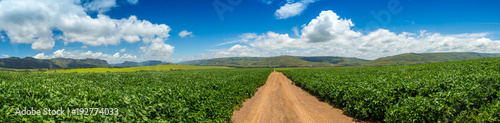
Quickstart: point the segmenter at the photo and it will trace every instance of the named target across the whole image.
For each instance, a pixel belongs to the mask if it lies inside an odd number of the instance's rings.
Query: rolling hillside
[[[30,57],[23,58],[13,57],[9,57],[11,58],[6,58],[0,59],[0,67],[5,68],[26,69],[50,68],[72,68],[93,67],[110,67],[110,66],[105,60],[95,59],[72,59],[66,58],[44,59],[37,59]]]
[[[334,67],[357,66],[371,67],[421,64],[442,62],[455,61],[493,57],[500,57],[500,54],[465,52],[450,52],[446,53],[408,53],[392,56],[380,58],[372,61],[356,58],[343,57],[323,56],[311,57],[289,56],[263,57],[237,57],[219,58],[200,60],[188,61],[179,63],[179,64],[203,66],[221,66],[245,68],[273,68],[277,67],[281,68],[290,67]],[[4,68],[1,70],[22,69],[56,68],[78,68],[101,67],[131,67],[150,66],[172,64],[167,62],[157,61],[134,62],[128,61],[118,64],[108,64],[105,60],[95,59],[72,59],[66,58],[44,59],[37,59],[30,57],[23,58],[12,57],[0,59],[0,68]]]
[[[171,64],[171,63],[159,61],[153,60],[149,61],[139,62],[127,61],[123,62],[125,63],[115,64],[110,64],[111,66],[116,67],[136,67],[147,66],[164,65]]]
[[[477,53],[471,52],[448,52],[446,53],[407,53],[393,56],[385,57],[384,57],[364,63],[362,66],[389,66],[404,65],[419,64],[434,63],[441,62],[456,61],[472,59],[476,59],[492,57],[499,57],[500,55],[500,54]]]
[[[179,63],[182,64],[193,65],[206,66],[219,66],[242,67],[334,67],[357,66],[373,67],[380,66],[388,66],[405,65],[420,64],[433,63],[464,60],[485,58],[492,57],[500,57],[500,54],[488,53],[462,52],[445,52],[443,53],[409,53],[401,54],[393,56],[384,57],[374,60],[367,60],[356,58],[327,56],[311,57],[289,56],[265,57],[237,57],[219,58],[199,60],[189,61]]]
[[[205,66],[220,66],[243,67],[331,67],[352,66],[359,65],[363,63],[369,61],[367,60],[359,59],[355,58],[339,57],[333,57],[329,56],[325,57],[309,57],[287,56],[279,56],[275,57],[238,57],[220,58],[200,60],[181,62],[180,64],[196,65]]]

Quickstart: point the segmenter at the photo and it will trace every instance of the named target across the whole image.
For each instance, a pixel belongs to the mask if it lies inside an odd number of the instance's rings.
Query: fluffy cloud
[[[183,38],[187,36],[193,36],[192,32],[188,32],[187,30],[182,30],[178,35]]]
[[[130,16],[129,18],[117,19],[113,19],[106,15],[98,14],[95,19],[86,14],[86,10],[99,11],[103,11],[115,5],[114,1],[95,0],[91,2],[80,5],[80,0],[46,0],[42,1],[32,0],[25,1],[11,0],[1,0],[0,5],[0,31],[5,31],[8,38],[10,38],[11,43],[20,43],[31,44],[33,49],[43,51],[52,50],[55,44],[54,36],[66,43],[79,42],[85,45],[95,46],[118,45],[123,40],[129,43],[137,42],[142,40],[145,43],[149,43],[153,40],[162,39],[164,42],[169,36],[170,27],[164,24],[154,24],[146,20],[138,20],[136,16]],[[61,35],[54,35],[52,31],[62,31]]]
[[[268,57],[282,55],[297,54],[302,53],[303,50],[294,50],[290,49],[280,50],[261,50],[261,49],[245,45],[236,44],[236,45],[226,49],[222,49],[214,50],[191,57],[185,57],[178,59],[172,59],[173,62],[186,61],[202,59],[220,58],[223,57]]]
[[[1,56],[4,58],[8,58],[10,56],[8,55],[2,54]]]
[[[103,15],[98,15],[99,18],[93,19],[88,16],[84,18],[76,19],[65,19],[59,28],[63,33],[64,31],[65,41],[70,42],[81,42],[85,44],[93,46],[108,45],[118,45],[122,39],[129,43],[133,43],[142,40],[146,43],[148,43],[157,37],[163,38],[166,40],[169,36],[168,31],[169,33],[170,29],[167,25],[163,24],[153,24],[148,21],[144,20],[138,20],[136,16],[132,16],[127,19],[123,19],[119,20],[111,19],[107,16]]]
[[[195,59],[211,58],[221,56],[225,57],[242,56],[271,56],[284,55],[307,56],[335,56],[356,57],[366,59],[374,59],[398,54],[416,52],[416,53],[435,52],[469,52],[496,53],[500,52],[500,40],[493,40],[485,37],[490,33],[472,33],[445,35],[444,34],[428,32],[424,30],[417,33],[403,32],[399,34],[386,29],[380,29],[364,34],[350,29],[355,25],[348,19],[341,19],[338,15],[331,11],[323,11],[316,18],[311,20],[307,25],[304,25],[298,38],[293,38],[286,34],[275,33],[271,31],[255,36],[244,42],[239,42],[245,44],[237,44],[228,49],[215,50],[195,57]]]
[[[356,32],[351,29],[354,25],[351,20],[342,19],[335,13],[331,11],[322,11],[317,18],[310,21],[309,24],[304,27],[301,32],[302,32],[301,40],[308,42],[314,43],[319,42],[334,42],[340,44],[347,45],[355,38],[361,36],[361,32]]]
[[[243,56],[256,57],[268,56],[274,53],[269,53],[273,51],[265,51],[243,45],[238,45],[238,44],[228,49],[221,50],[214,56],[226,57],[230,56],[245,57]]]
[[[287,3],[282,6],[277,10],[276,9],[275,15],[277,19],[287,19],[287,18],[299,15],[306,9],[308,5],[315,2],[315,0],[303,0],[297,1],[291,0],[287,0]]]
[[[264,34],[257,37],[256,39],[249,43],[250,46],[255,47],[266,50],[270,50],[289,49],[299,49],[308,48],[308,46],[306,45],[302,45],[305,43],[304,41],[292,38],[287,34],[281,34],[273,32],[269,32],[266,34]]]
[[[251,48],[247,46],[237,45],[234,46],[228,49],[221,50],[212,55],[213,56],[217,57],[234,56],[255,56],[255,57],[264,55],[264,53],[262,52],[260,52],[254,48]]]
[[[23,1],[15,0],[1,0],[0,5],[0,31],[5,31],[6,35],[10,40],[11,43],[18,43],[31,44],[31,48],[35,50],[44,51],[52,50],[55,44],[55,40],[62,40],[66,46],[69,43],[79,42],[85,45],[96,46],[119,45],[122,40],[131,43],[142,41],[146,44],[150,44],[153,49],[143,50],[146,56],[159,54],[158,51],[167,51],[160,56],[169,56],[173,51],[173,47],[163,42],[169,38],[170,27],[164,24],[154,24],[146,20],[140,20],[135,16],[131,16],[127,18],[117,19],[113,19],[102,13],[117,5],[115,0],[100,0],[86,1],[82,2],[78,0],[42,0],[44,1],[34,0]],[[98,11],[99,13],[96,18],[92,18],[86,12],[88,11]],[[128,2],[132,4],[136,4],[138,0],[129,0]],[[55,35],[52,31],[59,31],[63,33]]]
[[[355,49],[358,54],[353,56],[361,57],[369,59],[374,59],[380,57],[394,55],[404,53],[416,52],[420,53],[425,52],[475,52],[490,53],[499,52],[500,42],[499,40],[494,41],[494,40],[483,37],[475,37],[478,35],[483,35],[483,33],[474,33],[470,35],[476,35],[471,38],[469,34],[447,35],[443,35],[439,33],[432,33],[424,31],[420,31],[419,34],[404,32],[400,34],[397,34],[384,29],[380,29],[363,36],[354,41],[356,45],[351,49]],[[463,35],[469,35],[464,37]]]
[[[53,52],[52,55],[45,55],[44,53],[40,53],[34,56],[34,58],[41,59],[61,58],[66,58],[81,59],[92,58],[97,59],[101,59],[105,60],[109,63],[120,63],[124,61],[134,61],[138,60],[137,56],[129,54],[126,54],[120,55],[120,53],[118,52],[112,55],[110,54],[106,54],[99,52],[94,52],[90,51],[84,52],[73,52],[65,51],[65,49],[61,49]]]
[[[46,16],[54,16],[58,13],[52,12],[44,12],[43,10],[48,8],[53,9],[64,9],[69,6],[59,6],[46,4],[41,1],[22,1],[8,0],[4,0],[0,2],[0,23],[2,23],[0,26],[0,31],[3,30],[7,35],[12,43],[25,43],[32,44],[32,49],[43,50],[51,50],[55,43],[51,29],[47,23],[52,23],[53,19]],[[75,1],[60,1],[63,3],[75,4]],[[41,6],[34,6],[38,4]]]
[[[237,45],[239,44],[232,46],[231,48],[225,49],[214,50],[209,52],[198,55],[191,57],[186,57],[178,59],[174,59],[174,62],[181,61],[185,61],[203,59],[219,58],[224,57],[260,57],[273,55],[273,53],[271,53],[268,51],[266,51],[260,50],[256,48],[250,47],[243,45]]]
[[[126,49],[124,48],[122,49],[120,49],[119,52],[123,52],[121,53],[126,52]]]
[[[103,13],[110,10],[110,8],[116,7],[116,1],[114,0],[92,0],[94,1],[84,3],[83,6],[87,11],[96,11],[100,13]]]
[[[144,47],[140,47],[140,48],[146,57],[147,57],[151,60],[158,60],[167,59],[174,51],[174,47],[168,44],[167,44],[160,42],[155,42],[150,45],[151,46]]]
[[[110,9],[119,6],[116,4],[116,0],[82,0],[83,7],[84,7],[86,11],[91,12],[95,11],[96,12],[100,13],[104,13],[110,10]],[[128,3],[134,5],[138,3],[138,0],[126,0],[127,2]],[[81,1],[76,1],[77,3]]]

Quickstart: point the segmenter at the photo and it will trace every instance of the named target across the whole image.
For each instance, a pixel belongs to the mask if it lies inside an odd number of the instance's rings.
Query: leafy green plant
[[[127,122],[157,121],[180,122],[229,122],[234,108],[244,100],[253,96],[259,86],[264,85],[267,77],[272,71],[271,69],[233,69],[231,70],[201,70],[158,72],[109,73],[32,73],[10,72],[0,72],[0,122],[15,121],[32,121],[36,122],[49,121],[74,121],[81,122],[104,121]],[[56,109],[95,108],[119,108],[119,115],[51,115],[15,115],[17,108],[23,109],[25,107],[40,110],[44,108]]]
[[[387,122],[458,122],[462,121],[477,122],[494,122],[500,120],[498,101],[500,94],[500,58],[487,58],[481,59],[418,65],[365,68],[344,68],[322,69],[295,69],[279,70],[282,72],[299,86],[311,93],[317,95],[327,102],[334,104],[335,106],[343,108],[345,114],[362,119],[370,118],[383,120]]]

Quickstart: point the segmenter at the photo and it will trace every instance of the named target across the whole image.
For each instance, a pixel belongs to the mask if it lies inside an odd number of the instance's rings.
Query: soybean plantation
[[[406,66],[377,67],[369,68],[344,68],[322,69],[302,69],[280,70],[296,84],[302,88],[337,107],[343,108],[344,114],[356,117],[360,119],[375,119],[382,120],[386,122],[500,122],[500,58],[486,58],[481,59],[429,64]]]
[[[15,121],[29,121],[33,122],[52,121],[73,121],[82,122],[103,121],[126,122],[152,121],[179,122],[229,122],[234,108],[238,107],[244,100],[253,96],[258,87],[264,84],[272,69],[229,69],[225,70],[200,70],[156,72],[110,73],[34,73],[12,72],[0,72],[0,122]],[[54,109],[97,108],[115,108],[119,110],[118,115],[18,115],[14,114],[18,108],[22,110],[25,107],[40,110],[44,108]]]

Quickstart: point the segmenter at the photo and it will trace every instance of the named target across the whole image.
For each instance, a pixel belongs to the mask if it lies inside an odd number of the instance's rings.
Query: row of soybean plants
[[[343,108],[345,114],[361,119],[377,119],[389,122],[500,122],[500,101],[498,98],[500,94],[500,58],[486,58],[481,59],[451,62],[405,66],[376,67],[372,68],[344,68],[322,69],[305,69],[283,70],[281,71],[299,86],[304,89],[320,97],[325,101],[330,103],[339,108]]]
[[[241,105],[243,100],[252,97],[258,87],[264,84],[272,69],[235,69],[233,70],[201,70],[158,72],[109,73],[36,73],[0,72],[0,122],[11,121],[82,121],[86,122],[99,121],[135,122],[142,121],[192,122],[230,122],[233,110],[236,106]],[[118,115],[95,114],[89,115],[82,114],[76,115],[70,114],[66,115],[22,115],[16,114],[17,109],[24,110],[24,108],[37,110],[52,109],[57,110],[62,108],[62,110],[84,108],[115,108],[119,110]]]

